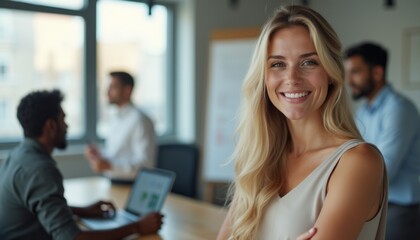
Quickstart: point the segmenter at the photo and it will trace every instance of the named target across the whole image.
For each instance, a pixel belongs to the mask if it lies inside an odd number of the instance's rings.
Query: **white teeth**
[[[305,92],[301,93],[284,93],[284,95],[288,98],[300,98],[305,96],[308,95],[308,92]]]

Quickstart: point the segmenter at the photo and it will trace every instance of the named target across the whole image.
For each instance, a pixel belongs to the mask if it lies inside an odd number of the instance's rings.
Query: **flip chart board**
[[[235,145],[234,137],[234,132],[237,125],[237,120],[242,94],[241,90],[243,81],[248,69],[256,44],[260,31],[259,29],[247,29],[243,30],[231,30],[217,31],[213,33],[210,41],[209,52],[209,58],[207,100],[205,130],[205,143],[203,156],[204,164],[203,175],[206,182],[228,182],[234,179],[234,169],[233,162],[227,163],[233,153]]]

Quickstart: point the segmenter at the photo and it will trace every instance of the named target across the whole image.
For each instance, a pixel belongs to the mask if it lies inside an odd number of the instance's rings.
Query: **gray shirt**
[[[0,239],[4,240],[9,239],[74,239],[81,231],[73,219],[73,215],[64,197],[63,178],[54,161],[46,150],[38,143],[34,139],[26,138],[19,146],[12,151],[5,162],[0,168]]]

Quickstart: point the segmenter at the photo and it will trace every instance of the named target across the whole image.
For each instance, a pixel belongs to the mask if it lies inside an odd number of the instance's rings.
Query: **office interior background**
[[[108,72],[115,70],[125,70],[132,73],[137,80],[134,101],[150,115],[155,122],[159,142],[179,142],[196,144],[202,156],[206,149],[206,131],[209,90],[209,67],[211,36],[217,30],[259,29],[278,6],[292,4],[305,4],[320,12],[332,25],[341,39],[344,48],[364,40],[377,41],[389,50],[389,66],[386,77],[394,87],[410,98],[420,107],[420,0],[307,0],[297,1],[255,0],[162,0],[158,1],[124,0],[22,0],[9,1],[2,0],[0,4],[0,161],[6,157],[9,150],[22,139],[22,132],[16,118],[16,107],[21,97],[33,90],[58,88],[65,93],[64,110],[67,114],[69,147],[64,151],[55,151],[54,155],[65,178],[94,176],[83,156],[85,145],[90,142],[102,142],[106,129]],[[205,185],[205,165],[201,157],[199,172],[199,193],[202,198]]]

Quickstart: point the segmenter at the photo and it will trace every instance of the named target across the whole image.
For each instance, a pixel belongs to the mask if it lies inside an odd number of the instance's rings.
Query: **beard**
[[[371,75],[370,74],[363,85],[361,85],[351,84],[350,87],[354,90],[358,90],[355,92],[356,91],[352,91],[352,97],[354,100],[358,100],[363,97],[368,97],[374,90],[375,84],[374,86],[374,81]]]
[[[114,99],[108,99],[108,104],[113,105],[117,105],[118,103],[118,101]]]
[[[57,143],[56,148],[62,150],[66,149],[67,145],[67,141],[65,139],[62,141]]]
[[[62,134],[56,139],[55,148],[56,146],[56,148],[61,150],[66,149],[67,146],[66,133]]]

